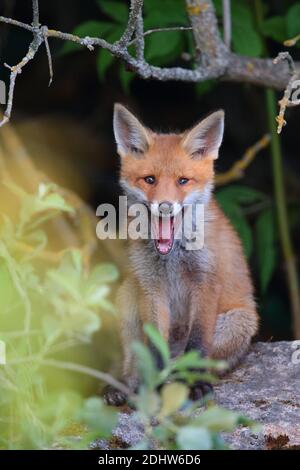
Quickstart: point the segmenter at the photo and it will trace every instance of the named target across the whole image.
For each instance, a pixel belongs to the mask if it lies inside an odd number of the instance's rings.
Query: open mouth
[[[160,217],[155,217],[155,221],[153,221],[154,235],[154,239],[155,247],[159,254],[166,255],[170,253],[173,247],[174,243],[174,216],[158,216]]]

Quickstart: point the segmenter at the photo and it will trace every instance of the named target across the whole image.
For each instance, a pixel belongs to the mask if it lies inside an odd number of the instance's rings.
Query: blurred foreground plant
[[[84,266],[82,252],[78,249],[66,249],[60,253],[48,251],[48,257],[43,256],[49,243],[46,224],[64,213],[68,214],[76,212],[62,197],[55,185],[40,183],[37,193],[28,193],[9,179],[4,181],[1,194],[8,194],[14,198],[13,210],[9,207],[1,214],[0,237],[0,339],[6,343],[7,364],[0,366],[0,447],[5,449],[22,448],[44,448],[55,444],[71,447],[83,446],[95,436],[107,437],[116,421],[115,413],[105,407],[100,399],[95,397],[85,399],[79,389],[68,387],[68,381],[54,374],[49,381],[49,366],[83,372],[87,367],[61,361],[61,357],[67,350],[90,342],[93,333],[99,329],[101,324],[100,312],[114,312],[113,306],[107,297],[110,291],[109,284],[117,279],[118,273],[113,264],[100,264],[89,270]],[[72,423],[77,423],[81,432],[89,422],[91,431],[83,433],[85,439],[67,438],[68,434],[77,435],[71,426],[69,434],[66,429]],[[50,261],[51,252],[56,262]],[[56,360],[54,355],[59,353],[60,357]]]
[[[175,359],[171,358],[168,346],[164,339],[152,325],[146,325],[144,329],[149,340],[161,355],[164,366],[162,370],[158,370],[148,347],[138,342],[133,345],[137,360],[141,384],[137,394],[129,399],[130,403],[135,407],[137,419],[142,422],[145,432],[144,439],[134,449],[148,449],[155,448],[171,450],[199,450],[222,449],[228,448],[220,436],[220,432],[230,432],[240,425],[257,427],[253,422],[238,413],[223,409],[209,401],[209,397],[205,399],[194,401],[189,400],[190,387],[198,381],[213,383],[217,380],[213,373],[227,368],[225,362],[202,358],[197,351],[190,351]],[[212,372],[200,372],[207,369]]]

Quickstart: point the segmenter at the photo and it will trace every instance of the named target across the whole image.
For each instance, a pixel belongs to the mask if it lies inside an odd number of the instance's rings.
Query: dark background
[[[110,68],[104,81],[99,80],[96,68],[96,54],[85,50],[66,55],[59,54],[64,43],[51,39],[50,44],[53,57],[54,79],[52,86],[48,88],[49,73],[45,50],[42,46],[33,62],[26,66],[17,81],[12,121],[39,168],[48,173],[54,180],[75,190],[95,208],[102,202],[116,202],[119,193],[118,180],[118,159],[116,155],[112,130],[112,111],[114,102],[118,101],[127,105],[141,117],[147,125],[158,130],[185,129],[207,113],[222,107],[226,114],[226,126],[224,143],[216,167],[217,172],[227,171],[238,158],[268,130],[263,89],[251,85],[220,82],[207,93],[199,93],[193,84],[170,82],[163,83],[135,78],[131,84],[129,93],[125,93],[119,81],[118,64]],[[258,307],[262,318],[261,339],[291,339],[291,322],[285,270],[280,251],[276,269],[266,293],[261,294],[258,282],[258,269],[254,250],[250,262],[257,290]],[[299,202],[300,186],[299,129],[300,107],[287,111],[288,124],[282,135],[285,180],[289,205],[293,208],[293,221],[292,234],[296,255],[299,261],[300,207]],[[94,0],[76,1],[40,1],[40,18],[42,23],[68,33],[86,20],[107,18],[100,11]],[[26,54],[31,35],[23,30],[0,24],[0,78],[8,81],[8,72],[3,66],[3,62],[14,65]],[[266,149],[260,153],[246,171],[245,177],[239,183],[259,190],[270,196],[270,204],[273,205],[273,192],[270,150]],[[25,22],[31,23],[31,1],[1,1],[0,15],[10,16]],[[278,15],[292,2],[270,1],[271,12]],[[269,46],[272,56],[276,55],[281,48],[271,40]],[[299,49],[294,49],[292,54],[299,59]],[[249,223],[254,224],[254,216],[249,215]]]

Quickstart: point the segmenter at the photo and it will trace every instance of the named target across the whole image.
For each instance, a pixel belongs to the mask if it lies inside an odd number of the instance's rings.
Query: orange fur
[[[212,181],[214,173],[213,164],[213,160],[209,158],[200,161],[192,160],[182,147],[182,135],[170,134],[165,135],[155,134],[151,132],[149,149],[144,154],[144,158],[138,160],[127,155],[122,160],[120,176],[134,186],[140,189],[146,194],[149,201],[162,201],[166,200],[170,201],[175,200],[182,202],[187,195],[196,189],[203,190],[206,183]],[[154,175],[158,180],[157,184],[150,186],[145,183],[143,178],[149,175]],[[185,177],[190,180],[186,186],[178,186],[178,178]]]
[[[129,346],[134,339],[143,339],[142,324],[149,321],[158,328],[168,342],[174,355],[191,348],[199,348],[202,353],[216,358],[225,359],[233,366],[246,350],[258,328],[258,322],[251,279],[241,243],[235,231],[212,196],[205,199],[205,210],[206,216],[204,249],[195,256],[181,249],[177,256],[181,261],[162,261],[144,240],[131,241],[130,253],[132,269],[121,289],[120,309],[122,317],[122,333],[124,348],[124,378],[132,384],[133,358]],[[183,205],[189,196],[197,192],[201,194],[212,187],[214,176],[214,163],[222,138],[219,134],[223,132],[220,122],[223,117],[222,113],[216,113],[191,130],[181,134],[157,134],[142,126],[131,113],[119,106],[115,112],[123,114],[115,117],[115,134],[121,159],[120,178],[130,190],[137,190],[148,203],[170,201]],[[143,179],[150,175],[155,176],[155,184],[149,184]],[[203,147],[203,152],[195,155],[199,141]],[[181,186],[178,180],[183,177],[190,181]]]

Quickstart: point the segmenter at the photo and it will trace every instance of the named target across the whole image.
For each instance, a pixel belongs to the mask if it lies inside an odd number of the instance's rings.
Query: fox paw
[[[213,394],[213,388],[211,384],[206,382],[200,381],[194,384],[190,390],[190,398],[193,402],[194,401],[200,400],[208,396]]]
[[[106,405],[113,406],[122,406],[126,404],[127,402],[127,395],[124,393],[110,386],[109,386],[105,388],[103,398],[104,396],[104,401]]]

